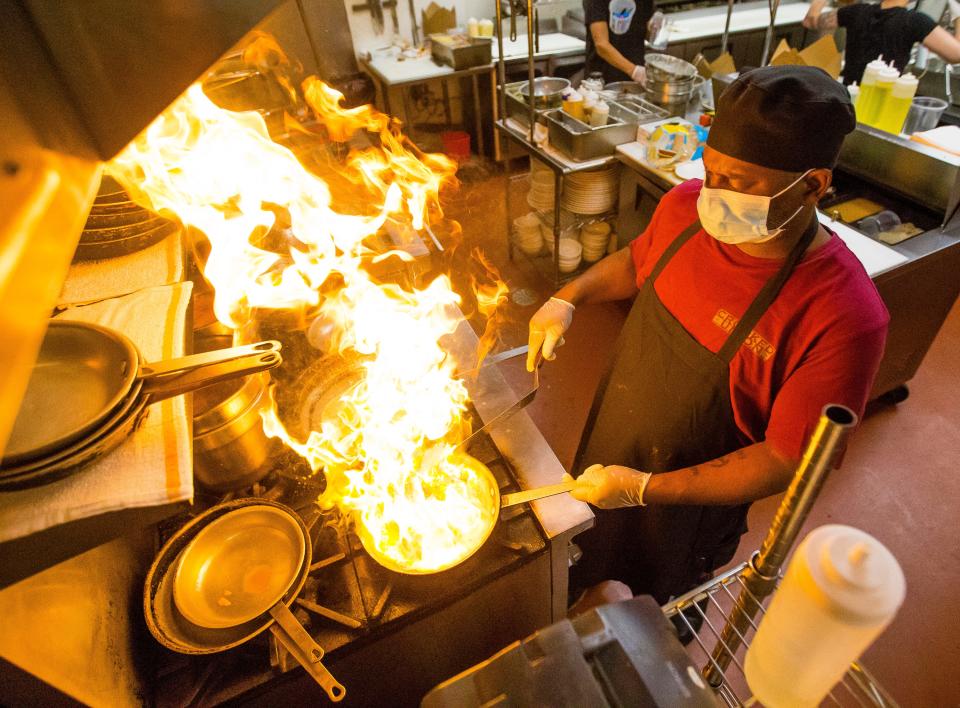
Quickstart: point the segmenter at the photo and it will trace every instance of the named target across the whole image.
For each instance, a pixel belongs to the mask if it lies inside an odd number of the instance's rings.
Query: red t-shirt
[[[826,403],[841,403],[862,414],[883,354],[889,314],[864,267],[836,234],[825,244],[806,254],[730,363],[730,397],[737,427],[753,442],[766,440],[780,453],[799,459]],[[778,271],[784,261],[754,257],[733,246],[721,243],[701,230],[679,250],[657,279],[655,289],[663,305],[701,345],[716,353],[765,283]],[[630,244],[640,287],[668,245],[697,218],[696,204],[702,182],[694,179],[674,188],[661,200],[646,231]]]

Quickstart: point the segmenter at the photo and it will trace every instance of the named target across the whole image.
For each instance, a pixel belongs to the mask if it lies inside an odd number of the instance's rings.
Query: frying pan
[[[105,327],[79,322],[51,321],[0,464],[2,469],[46,459],[101,429],[123,402],[144,396],[152,403],[227,379],[272,368],[281,362],[279,342],[270,341],[184,357],[157,363],[144,363],[136,347],[126,336]]]
[[[323,651],[291,614],[288,607],[303,587],[311,560],[311,543],[304,523],[292,510],[278,503],[260,499],[243,499],[215,506],[185,526],[164,545],[147,574],[144,607],[148,628],[163,645],[180,653],[195,654],[215,653],[235,647],[268,628],[336,703],[347,693],[322,664]]]
[[[490,513],[487,520],[487,527],[482,535],[478,535],[478,541],[473,548],[465,551],[461,558],[444,566],[427,570],[413,569],[399,565],[377,548],[376,541],[362,523],[356,523],[357,535],[368,554],[379,564],[392,571],[407,575],[423,575],[432,574],[447,570],[465,561],[479,550],[489,538],[499,519],[499,511],[504,508],[571,491],[577,483],[573,479],[558,484],[540,487],[501,496],[498,482],[488,467],[475,458],[460,454],[457,459],[460,464],[471,469],[482,481],[484,489],[489,493]]]

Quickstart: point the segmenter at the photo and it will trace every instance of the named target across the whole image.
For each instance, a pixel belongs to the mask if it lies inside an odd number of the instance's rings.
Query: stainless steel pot
[[[261,412],[268,401],[269,375],[253,375],[245,378],[239,387],[217,387],[211,392],[204,392],[203,397],[208,404],[201,409],[194,412],[194,477],[205,488],[220,492],[232,491],[249,486],[263,478],[268,470],[266,463],[274,447],[274,441],[263,433]],[[211,393],[220,394],[220,401],[211,398]]]
[[[260,412],[268,402],[269,375],[258,374],[225,382],[195,392],[193,412],[194,426],[194,478],[203,486],[215,492],[233,491],[247,487],[263,478],[268,470],[266,463],[278,443],[264,434]],[[221,326],[196,333],[195,346],[198,351],[215,350],[231,346],[233,342],[232,330]]]
[[[701,90],[706,80],[698,75],[689,79],[674,81],[653,81],[648,79],[645,85],[646,89],[644,95],[647,100],[666,109],[671,115],[683,117],[695,101],[699,101]]]
[[[562,94],[564,90],[570,87],[570,82],[564,78],[544,77],[538,77],[533,80],[534,102],[535,108],[559,108],[562,104]],[[530,89],[529,81],[520,85],[520,91],[525,103],[529,101]]]

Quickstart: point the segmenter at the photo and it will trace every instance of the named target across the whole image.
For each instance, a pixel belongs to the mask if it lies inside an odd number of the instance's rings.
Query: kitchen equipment
[[[302,589],[311,563],[312,547],[304,521],[287,506],[264,499],[241,499],[215,506],[189,522],[164,544],[149,570],[145,581],[144,612],[148,628],[156,639],[169,649],[186,654],[205,654],[221,652],[240,645],[269,628],[290,653],[322,687],[332,701],[341,701],[347,692],[320,663],[324,653],[289,611],[289,605]],[[211,607],[196,597],[217,588],[223,590],[245,587],[249,592],[241,591],[233,595],[217,594]],[[181,610],[181,604],[198,619],[224,625],[217,627],[208,627],[189,621]],[[250,554],[258,555],[264,550],[275,552],[263,554],[259,566],[248,565]],[[252,548],[251,539],[270,538],[264,549]],[[242,605],[222,604],[231,597],[243,597]],[[233,607],[234,624],[224,624]]]
[[[647,79],[657,81],[673,81],[691,78],[698,75],[696,67],[691,63],[674,56],[660,53],[645,54],[644,61]]]
[[[696,75],[688,79],[670,80],[663,81],[648,79],[645,84],[645,98],[652,103],[665,109],[671,115],[683,117],[699,100],[702,88],[707,80],[703,76]]]
[[[918,86],[918,79],[911,74],[902,74],[894,83],[889,96],[884,104],[880,107],[876,124],[876,128],[892,133],[899,134],[902,128]]]
[[[890,623],[905,598],[905,579],[899,564],[887,548],[869,534],[851,527],[831,524],[814,529],[799,545],[746,655],[744,667],[748,684],[759,702],[770,708],[819,705],[852,664]]]
[[[540,109],[559,108],[562,104],[562,95],[564,90],[570,88],[570,83],[567,79],[550,77],[538,77],[533,80],[534,107]],[[519,82],[519,91],[525,105],[529,99],[530,91],[530,81]]]
[[[43,459],[98,430],[123,401],[143,397],[155,402],[246,373],[261,371],[277,366],[281,361],[278,342],[270,341],[156,363],[143,363],[134,344],[119,332],[87,323],[51,320],[2,460],[2,469]]]
[[[224,382],[194,393],[194,476],[205,488],[220,492],[230,491],[246,487],[262,478],[266,471],[263,467],[276,443],[263,432],[261,412],[268,403],[269,376],[264,374],[247,376],[243,380]]]
[[[470,443],[482,435],[490,428],[498,424],[529,404],[535,397],[540,385],[539,373],[539,369],[542,362],[542,355],[538,354],[533,373],[533,384],[532,388],[511,405],[498,413],[488,420],[479,428],[461,442],[455,450],[466,450]]]
[[[642,97],[644,87],[642,84],[632,81],[619,81],[606,84],[599,93],[605,99],[617,101],[627,97]]]
[[[618,165],[614,164],[600,169],[571,173],[565,178],[561,200],[561,206],[565,209],[576,214],[596,215],[612,210],[617,200],[619,192],[619,174]]]
[[[262,373],[219,383],[199,389],[193,395],[193,468],[195,480],[208,490],[219,492],[228,492],[246,487],[260,480],[267,473],[265,462],[278,445],[278,441],[265,435],[260,413],[269,401],[270,376]],[[235,331],[218,323],[194,332],[194,349],[200,353],[232,346]]]
[[[907,135],[935,128],[948,105],[946,101],[933,97],[914,97],[901,131]]]
[[[618,103],[611,101],[607,103],[609,110],[606,125],[592,126],[577,119],[561,109],[550,111],[544,114],[548,127],[550,144],[574,160],[583,161],[614,154],[617,145],[634,141],[636,138],[639,116]]]
[[[490,64],[492,60],[492,39],[457,35],[435,34],[430,36],[431,42],[431,54],[436,60],[451,67],[455,70],[461,70]]]
[[[645,708],[717,708],[723,704],[703,681],[656,602],[649,596],[638,597],[597,607],[569,619],[563,619],[503,648],[491,657],[433,688],[422,700],[421,708],[479,708],[487,706],[641,706]]]
[[[477,535],[472,548],[465,548],[460,557],[444,566],[427,570],[413,569],[398,564],[392,559],[379,551],[377,542],[360,521],[356,523],[357,536],[367,553],[378,563],[384,567],[397,573],[414,576],[431,575],[448,570],[465,561],[473,555],[486,543],[499,520],[499,510],[520,504],[568,492],[576,486],[575,480],[568,480],[557,484],[545,486],[501,496],[497,481],[488,467],[474,457],[464,454],[456,457],[456,462],[474,476],[481,491],[480,495],[485,497],[487,514],[485,518],[487,525],[483,532]]]

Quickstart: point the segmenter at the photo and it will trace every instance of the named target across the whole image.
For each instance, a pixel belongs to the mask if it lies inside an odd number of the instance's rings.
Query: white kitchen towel
[[[107,298],[115,298],[151,287],[176,283],[184,280],[185,266],[184,237],[182,229],[177,229],[174,233],[155,244],[143,250],[109,259],[75,263],[70,268],[57,304],[61,307],[72,304],[83,304]]]
[[[62,480],[32,489],[0,493],[0,542],[22,537],[63,523],[123,509],[161,505],[193,498],[192,455],[192,429],[183,395],[150,405],[143,425],[117,448],[100,460]],[[158,361],[184,356],[186,317],[193,283],[185,283],[149,288],[133,294],[67,310],[58,318],[99,324],[122,332],[134,342],[147,361]]]

